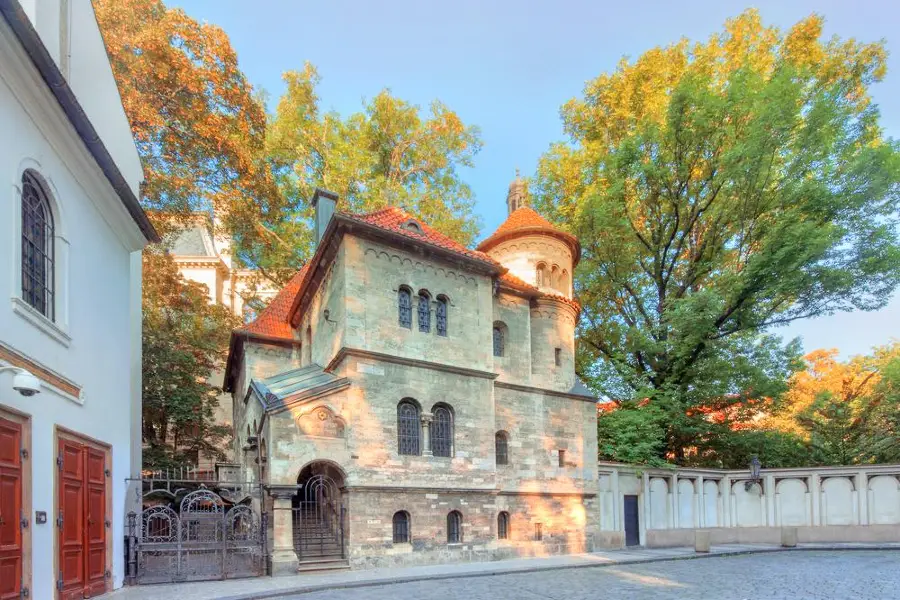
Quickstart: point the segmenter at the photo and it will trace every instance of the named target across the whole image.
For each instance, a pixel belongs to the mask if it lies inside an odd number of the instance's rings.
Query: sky
[[[317,0],[168,0],[167,5],[180,7],[195,19],[220,26],[229,36],[243,70],[254,87],[265,89],[274,103],[283,91],[282,72],[301,69],[307,60],[316,66],[322,79],[318,91],[323,108],[347,114],[361,110],[364,101],[388,87],[395,96],[423,107],[440,98],[468,124],[479,126],[484,146],[471,170],[463,170],[463,177],[473,189],[484,238],[506,218],[505,193],[518,167],[526,177],[534,173],[538,159],[552,142],[564,139],[558,110],[565,101],[580,95],[585,82],[613,69],[623,56],[634,58],[653,46],[670,44],[683,37],[699,41],[722,29],[725,20],[752,6],[759,10],[765,23],[785,29],[814,11],[826,18],[825,35],[869,41],[886,40],[889,54],[887,78],[872,90],[887,136],[900,137],[900,2],[865,0],[775,0],[750,3],[726,0],[635,1],[563,0],[526,2],[507,0]],[[900,293],[880,312],[846,313],[797,322],[775,331],[787,339],[801,336],[805,350],[837,347],[845,358],[900,337]]]

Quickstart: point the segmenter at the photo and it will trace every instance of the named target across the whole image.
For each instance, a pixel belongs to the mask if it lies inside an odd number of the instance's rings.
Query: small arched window
[[[540,263],[536,266],[535,283],[536,287],[543,287],[547,285],[547,279],[548,275],[547,272],[547,267],[545,263]]]
[[[508,465],[508,436],[506,432],[500,431],[495,434],[495,443],[496,465]]]
[[[505,511],[501,511],[498,515],[497,532],[498,530],[498,539],[505,540],[509,538],[509,513]]]
[[[431,320],[431,298],[428,292],[424,290],[419,292],[418,299],[418,324],[420,332],[430,332]]]
[[[22,175],[21,211],[22,215],[21,246],[21,280],[22,298],[27,304],[52,321],[55,320],[54,285],[54,222],[48,193],[34,172],[27,170]]]
[[[420,413],[418,405],[409,399],[401,401],[398,405],[397,413],[398,423],[398,453],[402,455],[420,455]]]
[[[437,334],[441,336],[447,336],[448,328],[448,299],[442,295],[437,297],[436,316],[436,324]]]
[[[403,285],[398,291],[398,314],[399,326],[411,329],[412,319],[412,307],[411,290]]]
[[[410,516],[408,512],[404,511],[397,511],[393,517],[393,542],[394,544],[410,542]]]
[[[439,405],[433,409],[433,419],[431,430],[432,454],[437,457],[451,457],[453,445],[453,417],[451,409],[447,406],[443,405]]]
[[[461,527],[462,523],[462,516],[459,511],[453,510],[447,515],[447,539],[448,543],[462,543],[462,531]]]
[[[493,345],[493,356],[498,357],[503,357],[505,350],[505,328],[502,322],[494,322],[492,333]]]
[[[567,270],[563,270],[560,276],[559,281],[559,290],[563,295],[568,296],[571,294],[568,271]]]
[[[554,289],[559,290],[559,284],[560,270],[558,265],[553,265],[550,271],[550,281],[545,284]]]

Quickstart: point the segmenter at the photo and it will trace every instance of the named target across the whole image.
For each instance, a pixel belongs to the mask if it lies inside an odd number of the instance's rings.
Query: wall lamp
[[[326,308],[323,312],[323,316],[325,321],[333,325],[337,324],[337,321],[330,319],[330,310]]]
[[[22,396],[29,397],[40,393],[40,380],[34,375],[25,369],[19,367],[9,366],[0,366],[0,372],[6,371],[10,371],[14,373],[13,382],[13,389],[19,392]]]
[[[745,491],[749,491],[754,484],[759,484],[761,481],[760,475],[761,465],[757,455],[753,455],[749,464],[750,476],[750,480],[744,482]]]

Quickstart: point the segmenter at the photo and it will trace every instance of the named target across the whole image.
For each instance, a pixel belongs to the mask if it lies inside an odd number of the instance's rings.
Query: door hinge
[[[60,574],[57,580],[56,584],[57,590],[61,591],[62,590],[63,590],[64,585],[62,577],[62,574]]]
[[[111,473],[110,468],[109,470],[108,468],[104,470],[104,475],[108,478],[110,477]]]
[[[29,457],[29,453],[27,449],[25,448],[21,448],[20,453],[20,455],[23,460],[27,460]]]
[[[107,580],[108,579],[111,577],[111,573],[110,570],[106,570],[104,574],[104,576]]]
[[[29,520],[25,515],[23,511],[20,521],[20,525],[22,529],[27,529],[29,525]]]
[[[57,520],[57,527],[60,529],[64,528],[63,527],[63,513],[60,509]]]
[[[111,522],[108,518],[106,521],[105,519],[105,526],[107,529],[111,527]]]
[[[59,470],[62,470],[64,461],[63,459],[63,455],[60,453],[57,458],[57,465]]]
[[[30,589],[23,585],[21,586],[20,597],[22,599],[31,597],[30,596]]]

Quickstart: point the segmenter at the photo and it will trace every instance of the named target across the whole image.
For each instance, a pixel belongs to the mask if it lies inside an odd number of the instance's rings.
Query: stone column
[[[650,518],[652,514],[650,492],[650,478],[649,473],[645,470],[642,475],[643,515],[639,515],[639,521],[640,541],[642,545],[646,545],[646,531],[651,528]]]
[[[812,526],[817,526],[822,525],[821,504],[821,480],[818,474],[814,473],[809,476],[809,485],[811,497],[811,512],[810,517]]]
[[[270,489],[270,494],[273,498],[273,509],[272,513],[274,534],[273,535],[273,544],[272,567],[273,575],[281,575],[296,574],[299,563],[294,547],[293,538],[293,515],[291,499],[296,490],[292,488],[288,490],[284,489]]]
[[[725,475],[720,483],[721,505],[721,519],[723,527],[731,527],[736,525],[732,521],[731,498],[731,481],[730,476]]]
[[[680,506],[678,482],[678,477],[676,472],[671,478],[670,504],[671,508],[671,512],[668,521],[669,528],[676,529],[679,527],[680,521]]]
[[[695,527],[703,528],[706,527],[706,519],[704,479],[702,475],[699,475],[695,481],[695,489],[696,504],[694,524]]]
[[[624,527],[622,525],[623,516],[620,514],[622,501],[620,496],[619,479],[619,474],[618,467],[612,471],[611,476],[612,503],[613,517],[612,527],[614,531],[624,531]]]
[[[423,456],[433,456],[431,440],[431,424],[433,420],[433,415],[430,413],[422,413],[420,418],[422,425],[424,447],[422,453]]]
[[[865,471],[860,471],[856,474],[855,481],[855,486],[857,493],[857,499],[858,505],[857,518],[860,525],[869,525],[868,496],[868,486],[867,475]]]
[[[772,475],[766,475],[764,478],[765,484],[765,488],[764,492],[765,496],[765,502],[763,506],[766,508],[764,516],[765,521],[762,525],[767,526],[771,526],[775,525],[775,490],[776,486],[775,477]]]

